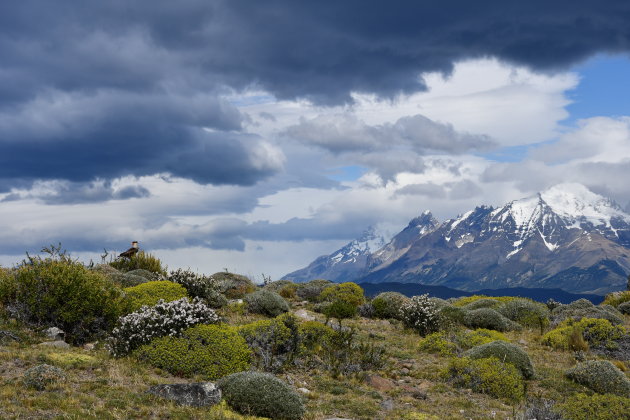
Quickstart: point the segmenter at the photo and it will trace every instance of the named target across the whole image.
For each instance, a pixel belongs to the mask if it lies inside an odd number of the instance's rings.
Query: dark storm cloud
[[[267,2],[186,0],[175,2],[135,1],[46,1],[24,0],[0,3],[0,179],[63,179],[78,181],[167,172],[203,183],[250,185],[281,169],[276,155],[256,139],[238,134],[245,117],[221,97],[231,89],[261,88],[280,98],[306,98],[321,104],[351,103],[350,92],[366,92],[388,97],[425,88],[418,74],[429,71],[450,72],[455,61],[488,55],[541,70],[559,69],[599,52],[626,52],[630,50],[630,3],[623,1],[592,2],[582,1],[529,2],[403,1],[386,6],[383,2],[362,0],[306,2],[271,0]],[[213,128],[215,133],[205,133],[202,128]]]

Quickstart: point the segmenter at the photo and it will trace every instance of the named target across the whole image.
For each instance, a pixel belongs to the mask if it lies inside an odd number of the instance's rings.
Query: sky
[[[578,182],[630,209],[630,3],[622,0],[594,1],[400,1],[393,4],[369,0],[303,2],[272,0],[266,2],[217,0],[76,2],[24,0],[0,3],[0,263],[9,266],[45,246],[59,243],[79,259],[101,262],[101,254],[122,252],[134,239],[173,269],[184,266],[207,274],[226,269],[261,280],[263,275],[277,278],[331,252],[361,234],[369,225],[393,235],[427,208],[442,221],[482,204],[498,206],[563,182]]]

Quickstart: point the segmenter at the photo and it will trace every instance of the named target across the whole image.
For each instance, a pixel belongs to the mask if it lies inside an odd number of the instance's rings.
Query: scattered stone
[[[70,346],[69,344],[61,340],[57,340],[57,341],[44,342],[39,344],[41,346],[53,347],[66,349],[71,347]]]
[[[380,404],[381,409],[385,410],[386,411],[392,411],[394,408],[394,401],[391,399],[385,399],[387,400],[383,400]]]
[[[91,343],[87,343],[83,345],[83,347],[85,350],[92,351],[95,349],[98,342],[95,342]]]
[[[301,393],[306,395],[311,393],[311,391],[306,388],[298,388],[297,391]]]
[[[408,375],[410,373],[410,369],[409,369],[405,367],[401,369],[401,373],[404,375]]]
[[[315,317],[311,315],[304,309],[300,309],[294,312],[294,314],[298,317],[307,321],[312,321],[316,319]]]
[[[413,364],[411,363],[404,363],[402,366],[402,367],[410,370],[413,369]]]
[[[379,391],[389,391],[395,387],[394,383],[390,380],[377,375],[366,375],[365,382],[372,387]]]
[[[527,346],[527,341],[523,339],[520,339],[518,343],[522,346]]]
[[[65,337],[65,332],[62,330],[56,327],[51,327],[45,330],[44,329],[44,333],[48,339],[55,341],[59,341],[59,340],[63,341]]]
[[[163,398],[175,401],[177,404],[198,407],[205,406],[209,406],[217,404],[221,401],[221,391],[213,382],[202,382],[200,383],[178,384],[167,384],[154,386],[148,389],[147,393]]]
[[[45,364],[41,364],[27,370],[24,374],[23,380],[25,385],[28,387],[34,388],[41,391],[45,390],[48,386],[53,384],[63,382],[66,380],[66,376],[63,370],[53,366]]]
[[[3,330],[0,330],[0,341],[7,340],[11,340],[19,342],[21,340],[18,336],[11,332]]]

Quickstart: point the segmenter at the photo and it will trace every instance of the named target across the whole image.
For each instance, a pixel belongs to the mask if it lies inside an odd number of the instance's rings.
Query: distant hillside
[[[398,292],[410,297],[416,295],[428,293],[430,296],[445,299],[456,297],[476,295],[497,296],[514,296],[528,298],[541,302],[545,302],[551,298],[561,303],[569,303],[582,298],[589,300],[594,304],[598,304],[602,302],[604,297],[600,295],[590,294],[573,294],[560,289],[526,288],[517,288],[487,289],[471,292],[454,289],[443,286],[435,286],[410,283],[387,283],[360,283],[360,286],[364,289],[366,296],[372,297],[382,292],[391,291]]]

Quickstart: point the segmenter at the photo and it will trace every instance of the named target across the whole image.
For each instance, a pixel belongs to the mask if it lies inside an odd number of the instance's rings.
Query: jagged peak
[[[425,210],[421,215],[413,219],[409,222],[408,227],[429,226],[434,226],[439,224],[439,222],[433,215],[430,210]]]

